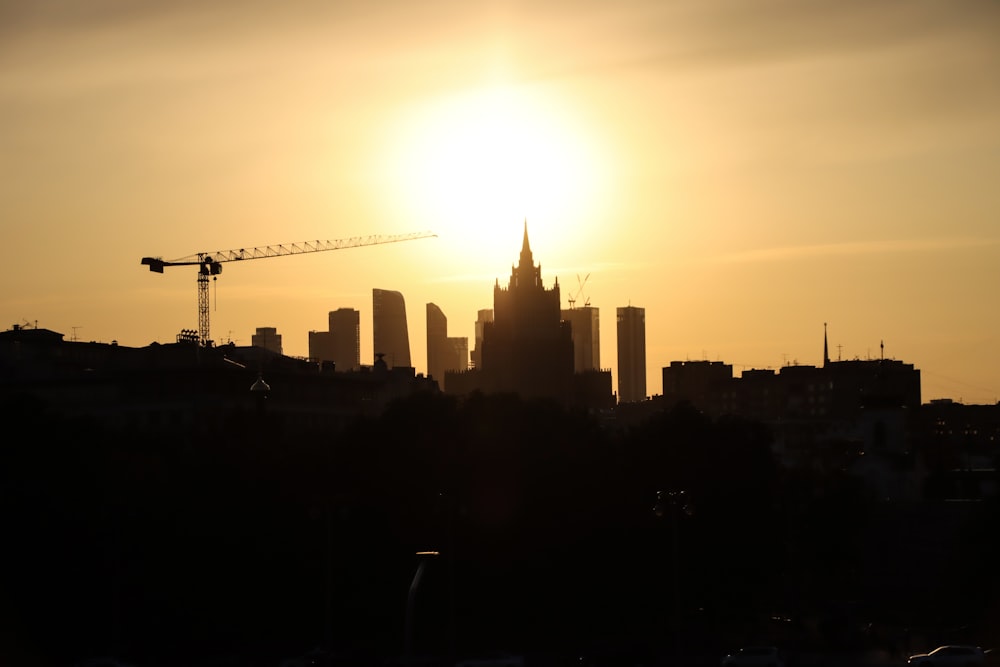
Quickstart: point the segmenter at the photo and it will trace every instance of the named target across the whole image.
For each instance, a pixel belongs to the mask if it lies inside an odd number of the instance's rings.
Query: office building
[[[618,367],[618,403],[638,402],[646,399],[646,362],[645,339],[645,308],[627,306],[617,308],[617,345]]]
[[[399,367],[412,367],[410,353],[407,321],[404,298],[400,292],[373,288],[373,351],[377,358],[381,354],[388,368]]]

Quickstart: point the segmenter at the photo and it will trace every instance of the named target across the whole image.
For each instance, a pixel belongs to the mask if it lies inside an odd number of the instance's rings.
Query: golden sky
[[[601,309],[602,367],[616,366],[615,308],[629,304],[647,309],[647,392],[661,393],[660,369],[672,360],[712,359],[743,369],[822,363],[823,322],[828,322],[832,359],[886,356],[912,363],[922,371],[923,396],[989,404],[1000,399],[1000,7],[996,0],[575,0],[571,2],[253,1],[0,0],[0,318],[0,328],[27,323],[85,339],[135,346],[172,341],[182,328],[197,328],[196,269],[176,266],[157,276],[138,264],[143,255],[177,258],[201,252],[320,239],[433,231],[437,238],[227,265],[213,289],[212,335],[246,345],[257,326],[277,326],[287,354],[306,355],[308,330],[325,330],[328,311],[347,306],[361,310],[362,362],[371,363],[371,288],[401,290],[406,300],[414,366],[426,370],[425,303],[436,302],[448,317],[450,336],[472,336],[477,309],[492,307],[492,284],[505,284],[520,249],[524,219],[546,286],[559,279],[565,304],[589,273],[581,297]]]

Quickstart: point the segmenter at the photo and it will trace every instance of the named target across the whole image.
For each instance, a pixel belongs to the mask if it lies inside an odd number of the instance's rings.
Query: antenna
[[[71,340],[72,342],[76,342],[78,341],[77,330],[83,327],[81,326],[72,326],[71,328],[73,332],[72,335]]]

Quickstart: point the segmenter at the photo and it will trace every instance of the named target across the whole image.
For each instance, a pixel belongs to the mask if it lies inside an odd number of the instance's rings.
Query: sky
[[[920,369],[923,398],[990,404],[1000,399],[1000,9],[997,0],[588,0],[560,1],[254,1],[0,0],[0,329],[22,324],[59,331],[71,339],[144,346],[198,327],[195,267],[168,267],[163,275],[149,272],[139,260],[297,242],[432,232],[434,237],[226,265],[211,289],[212,338],[245,346],[257,327],[277,327],[286,355],[307,356],[309,330],[326,330],[328,311],[348,306],[361,312],[362,363],[372,363],[371,289],[400,290],[406,301],[413,365],[426,371],[425,304],[435,302],[448,317],[449,335],[473,337],[477,310],[492,307],[493,285],[505,285],[519,253],[525,221],[545,285],[600,309],[601,365],[616,374],[616,308],[631,305],[646,309],[647,393],[661,393],[661,368],[676,360],[719,360],[743,369],[822,364],[824,323],[833,359],[893,358]]]

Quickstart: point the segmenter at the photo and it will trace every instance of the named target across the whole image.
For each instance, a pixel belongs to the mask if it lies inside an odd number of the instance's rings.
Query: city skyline
[[[327,313],[343,306],[360,309],[362,364],[372,361],[370,289],[398,288],[417,309],[434,302],[448,315],[450,335],[474,341],[477,312],[488,304],[490,285],[507,274],[526,218],[536,256],[567,298],[587,275],[580,298],[605,312],[599,355],[615,374],[616,341],[607,328],[613,309],[633,304],[646,309],[648,394],[659,392],[659,370],[674,360],[723,360],[736,370],[821,364],[824,322],[832,360],[879,358],[902,359],[922,369],[923,398],[993,404],[1000,396],[1000,314],[992,305],[1000,257],[1000,192],[993,181],[1000,163],[1000,6],[978,0],[787,3],[771,0],[749,7],[733,0],[595,3],[574,6],[396,2],[376,13],[363,4],[298,1],[281,5],[171,3],[126,7],[117,0],[78,4],[12,2],[1,11],[0,140],[3,144],[0,319],[65,332],[68,338],[138,346],[173,341],[179,330],[196,328],[195,270],[153,276],[138,264],[142,256],[178,257],[208,249],[432,230],[433,240],[229,265],[211,286],[212,336],[246,345],[257,327],[276,327],[287,355],[308,355],[308,332],[325,329]],[[425,325],[410,313],[412,365],[426,370]]]

